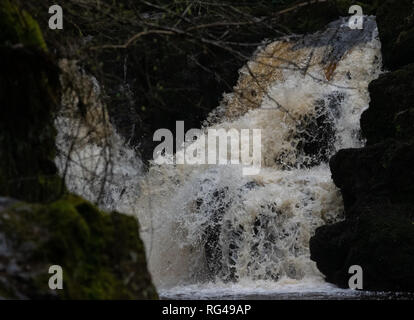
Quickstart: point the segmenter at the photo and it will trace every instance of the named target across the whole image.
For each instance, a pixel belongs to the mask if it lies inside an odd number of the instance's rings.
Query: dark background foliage
[[[68,0],[61,4],[64,11],[64,31],[48,30],[48,5],[55,4],[48,0],[40,5],[38,1],[28,0],[23,3],[41,23],[47,42],[57,55],[76,58],[85,69],[95,75],[104,87],[110,115],[118,130],[131,145],[138,146],[144,160],[151,159],[154,146],[152,139],[153,132],[161,127],[174,131],[176,120],[184,120],[186,129],[200,127],[210,111],[218,106],[224,92],[231,92],[238,78],[238,71],[251,56],[260,44],[288,35],[314,32],[339,16],[347,16],[351,1],[294,1],[290,0],[266,1],[167,1],[163,0],[147,1],[126,0],[104,1]],[[370,0],[361,2],[365,13],[374,13],[378,1]]]

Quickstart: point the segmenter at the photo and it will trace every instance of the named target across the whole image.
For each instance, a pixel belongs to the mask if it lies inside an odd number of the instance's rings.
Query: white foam
[[[334,132],[332,153],[342,148],[358,147],[363,144],[358,135],[360,115],[369,105],[368,83],[379,75],[381,63],[380,44],[375,30],[370,41],[356,45],[337,63],[332,81],[319,81],[325,77],[325,66],[321,64],[312,65],[305,75],[297,70],[284,69],[280,79],[271,84],[260,108],[250,110],[243,115],[231,120],[221,120],[213,128],[262,129],[262,170],[256,177],[243,177],[240,166],[234,165],[219,166],[207,165],[200,166],[178,165],[152,166],[143,185],[138,214],[142,227],[142,236],[147,247],[149,266],[155,282],[160,290],[178,290],[189,285],[220,290],[219,280],[232,278],[237,280],[236,284],[230,285],[236,291],[261,283],[265,286],[290,289],[289,281],[295,282],[292,290],[327,286],[314,262],[310,261],[309,240],[318,226],[341,220],[343,211],[342,199],[339,192],[331,180],[327,162],[307,169],[301,167],[306,159],[296,151],[301,138],[297,136],[298,122],[305,115],[315,115],[315,101],[323,101],[326,109],[332,96],[341,96],[333,120]],[[205,234],[219,229],[216,257],[218,266],[212,271],[206,248],[207,242],[212,240]],[[290,114],[272,104],[276,99]],[[305,50],[299,58],[305,60],[311,49]],[[245,188],[249,183],[253,183],[255,187]],[[319,48],[320,55],[327,48]],[[254,224],[260,223],[259,232]],[[217,271],[217,278],[211,275]],[[240,287],[242,283],[250,285]]]
[[[306,73],[290,68],[281,68],[276,79],[267,86],[267,93],[259,108],[249,110],[241,115],[224,117],[205,128],[261,129],[262,168],[259,174],[253,177],[243,176],[241,165],[152,165],[144,178],[140,161],[116,134],[112,133],[113,159],[114,168],[111,180],[104,192],[104,207],[138,215],[141,227],[141,236],[145,243],[149,268],[161,295],[167,297],[204,297],[249,294],[308,292],[343,292],[324,281],[314,262],[310,260],[309,240],[318,226],[342,220],[343,206],[339,191],[332,182],[329,167],[325,160],[309,165],[310,157],[299,150],[305,136],[315,134],[299,124],[306,118],[312,119],[320,115],[316,105],[322,105],[322,112],[327,112],[333,132],[326,146],[331,155],[339,149],[364,145],[358,134],[360,116],[369,104],[368,84],[379,75],[381,64],[380,43],[375,29],[369,41],[356,44],[336,64],[332,79],[326,81],[326,66],[321,61],[329,47],[305,48],[295,54],[298,66],[308,61],[311,53],[317,63],[310,65]],[[93,200],[101,190],[95,180],[84,171],[105,172],[100,158],[105,151],[99,144],[89,143],[76,149],[75,162],[68,169],[67,182],[69,189]],[[72,120],[61,118],[58,140],[63,150],[69,150],[65,137],[77,126]],[[58,159],[59,169],[64,172],[65,157]],[[335,99],[334,110],[330,106],[331,99]],[[282,105],[279,109],[275,101]],[[213,246],[206,250],[210,242]]]

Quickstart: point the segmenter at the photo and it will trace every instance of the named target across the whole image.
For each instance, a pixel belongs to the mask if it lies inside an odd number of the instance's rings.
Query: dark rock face
[[[414,53],[414,6],[411,0],[387,0],[381,5],[379,7],[377,11],[377,20],[380,37],[383,47],[383,52],[384,66],[393,69],[403,66],[413,61]]]
[[[414,204],[414,187],[412,183],[414,176],[414,145],[393,140],[388,140],[381,143],[361,149],[351,149],[341,150],[332,158],[330,163],[334,182],[341,190],[344,200],[346,216],[346,220],[336,224],[319,228],[310,243],[311,253],[311,258],[317,262],[318,267],[326,276],[328,281],[335,283],[342,287],[347,287],[349,277],[348,270],[351,265],[360,265],[364,272],[364,290],[381,290],[412,291],[414,287],[414,278],[412,272],[414,265],[414,212],[413,208]]]
[[[54,199],[60,195],[62,184],[53,161],[55,153],[55,136],[56,132],[53,122],[54,113],[57,109],[59,96],[59,71],[54,62],[46,52],[46,46],[37,23],[27,12],[20,10],[8,0],[0,4],[0,174],[0,194],[30,201],[46,201]],[[21,47],[23,43],[27,47]]]
[[[413,138],[414,129],[413,125],[414,91],[414,63],[391,73],[381,75],[377,80],[371,82],[369,89],[371,96],[371,104],[369,109],[364,112],[361,118],[361,128],[367,140],[368,145],[377,143],[387,138],[408,139]]]
[[[55,153],[55,137],[56,131],[53,124],[53,115],[57,108],[58,86],[58,72],[53,61],[41,52],[24,49],[0,48],[0,55],[0,194],[28,201],[49,201],[57,198],[63,190],[63,183],[57,174],[57,170],[53,161]]]
[[[349,209],[348,216],[352,213],[353,207],[358,205],[362,202],[380,199],[385,199],[393,203],[401,202],[406,203],[414,203],[414,186],[412,182],[414,178],[414,167],[412,162],[414,158],[414,144],[407,142],[406,143],[395,140],[390,139],[375,145],[360,149],[347,149],[339,151],[330,161],[330,165],[332,172],[332,177],[336,185],[341,189],[344,199],[345,209]]]
[[[339,223],[318,228],[310,243],[311,256],[327,280],[342,287],[348,287],[349,267],[353,265],[360,265],[364,273],[364,290],[398,291],[414,291],[414,211],[414,89],[414,64],[404,65],[414,61],[413,48],[414,41],[407,41],[413,34],[411,1],[385,1],[378,10],[377,19],[382,42],[385,67],[389,68],[402,67],[395,71],[381,76],[370,84],[369,89],[371,97],[370,107],[361,116],[361,127],[363,136],[367,139],[367,147],[359,149],[347,149],[339,151],[330,161],[333,181],[341,190],[344,200],[346,220]]]
[[[311,241],[312,259],[316,260],[319,270],[326,275],[326,280],[347,289],[350,275],[347,270],[353,265],[360,265],[363,270],[363,289],[381,291],[413,291],[414,285],[413,267],[414,259],[414,226],[412,222],[412,210],[409,206],[397,205],[377,201],[363,204],[355,208],[353,214],[356,218],[348,218],[344,221],[331,226],[324,226],[318,229],[317,234]]]

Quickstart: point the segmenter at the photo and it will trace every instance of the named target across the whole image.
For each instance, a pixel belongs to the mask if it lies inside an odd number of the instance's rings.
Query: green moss
[[[20,203],[0,213],[0,225],[7,238],[11,241],[18,265],[30,266],[31,272],[23,277],[10,278],[10,283],[8,290],[18,288],[18,292],[31,298],[52,297],[57,293],[57,298],[66,299],[156,299],[157,295],[146,267],[146,260],[144,248],[138,233],[138,224],[135,218],[114,212],[110,213],[104,213],[88,202],[76,196],[70,195],[48,205]],[[63,290],[51,291],[48,287],[48,266],[57,264],[63,268]]]
[[[0,42],[13,45],[20,43],[26,46],[30,46],[39,48],[47,52],[47,47],[38,23],[34,20],[30,14],[24,10],[21,10],[9,0],[2,0],[0,7]]]

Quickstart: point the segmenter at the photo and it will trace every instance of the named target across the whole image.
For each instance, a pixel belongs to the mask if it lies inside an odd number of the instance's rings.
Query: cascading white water
[[[143,175],[143,164],[136,152],[127,146],[125,142],[112,126],[105,108],[101,100],[101,90],[97,80],[84,72],[77,66],[75,61],[62,60],[59,65],[63,71],[61,78],[62,88],[65,88],[62,97],[62,108],[54,123],[58,133],[56,139],[58,152],[55,162],[61,175],[65,177],[66,185],[70,191],[98,204],[104,210],[113,210],[133,214],[135,204],[139,196],[139,183]],[[86,107],[87,113],[83,115],[78,111],[80,102]]]
[[[350,30],[344,19],[332,23],[325,31],[311,35],[280,40],[259,49],[255,56],[240,72],[239,81],[232,94],[225,95],[222,105],[209,116],[204,129],[261,129],[261,172],[254,176],[242,175],[242,165],[151,165],[147,174],[143,177],[140,162],[115,133],[111,134],[116,156],[112,161],[115,167],[109,187],[104,190],[104,207],[138,215],[141,226],[141,234],[146,247],[149,266],[154,281],[163,296],[178,297],[180,293],[200,291],[212,292],[233,290],[240,294],[251,290],[291,290],[300,291],[327,287],[322,276],[310,259],[309,240],[318,226],[340,220],[344,211],[339,191],[332,182],[328,163],[329,157],[342,148],[362,146],[359,130],[359,118],[369,103],[368,84],[379,75],[381,66],[380,46],[374,17],[365,17],[364,30]],[[68,187],[92,200],[102,191],[85,172],[106,171],[100,159],[105,146],[93,140],[78,139],[75,162],[67,170]],[[63,150],[69,151],[72,147],[64,138],[78,126],[70,118],[62,116],[60,120],[58,143]],[[61,156],[58,161],[61,172],[65,171],[66,158]]]
[[[259,50],[252,61],[240,71],[240,80],[234,91],[244,93],[227,95],[223,104],[212,116],[213,121],[204,128],[243,129],[261,129],[262,169],[256,176],[243,176],[241,165],[152,165],[142,186],[141,198],[137,204],[143,239],[146,244],[149,264],[155,282],[165,295],[170,296],[187,288],[216,287],[228,288],[228,282],[248,286],[266,285],[279,286],[308,283],[315,287],[324,283],[322,276],[310,259],[309,240],[318,226],[340,220],[343,212],[342,198],[332,181],[327,159],[340,149],[363,145],[359,133],[359,117],[369,103],[368,84],[379,75],[381,64],[380,46],[374,18],[366,18],[364,30],[351,31],[343,20],[332,23],[326,31],[309,36],[281,40]],[[256,105],[242,100],[252,91],[250,99],[255,99]]]

